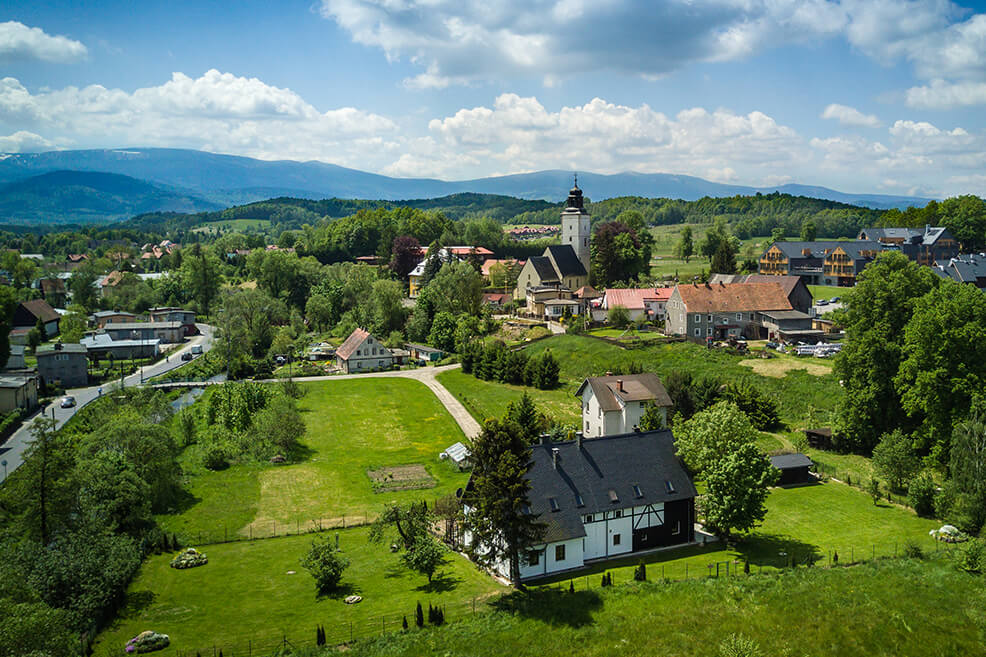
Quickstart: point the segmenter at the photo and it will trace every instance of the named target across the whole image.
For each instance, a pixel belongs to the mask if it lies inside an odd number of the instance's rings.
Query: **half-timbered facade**
[[[695,487],[675,454],[673,437],[669,429],[555,443],[545,442],[534,446],[531,465],[527,475],[530,485],[528,511],[545,524],[544,543],[533,547],[521,557],[520,575],[523,581],[567,571],[573,571],[598,562],[648,550],[694,542],[694,507]],[[509,566],[505,561],[496,568],[504,576],[509,576]]]

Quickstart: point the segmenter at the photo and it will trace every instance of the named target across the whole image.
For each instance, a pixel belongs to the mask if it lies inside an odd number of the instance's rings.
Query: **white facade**
[[[593,391],[591,386],[585,386],[582,396],[582,429],[584,437],[589,438],[627,433],[632,432],[640,423],[642,417],[646,411],[648,400],[623,402],[619,398],[620,410],[604,411]],[[662,426],[667,426],[667,409],[661,406]]]
[[[590,217],[583,209],[565,209],[562,215],[561,245],[571,245],[576,253],[586,272],[590,272]]]
[[[390,368],[394,361],[392,352],[371,335],[361,342],[347,360],[338,356],[338,366],[348,373],[358,372]]]

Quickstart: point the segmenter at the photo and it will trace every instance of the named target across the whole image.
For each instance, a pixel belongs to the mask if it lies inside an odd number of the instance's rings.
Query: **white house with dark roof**
[[[586,378],[574,395],[582,400],[582,430],[585,437],[590,438],[628,433],[637,429],[649,403],[656,404],[661,410],[664,427],[667,422],[667,413],[673,404],[658,375],[651,373],[618,375]]]
[[[536,515],[545,526],[544,543],[532,547],[520,558],[520,578],[527,580],[579,569],[592,564],[638,552],[694,542],[695,502],[696,488],[675,453],[673,434],[668,430],[653,431],[554,443],[544,442],[533,447],[531,465],[526,476],[530,484],[526,512]],[[495,568],[502,575],[509,578],[509,562],[504,560]]]
[[[389,369],[394,363],[394,357],[390,350],[367,331],[357,327],[336,351],[336,360],[338,367],[347,373],[385,369]]]

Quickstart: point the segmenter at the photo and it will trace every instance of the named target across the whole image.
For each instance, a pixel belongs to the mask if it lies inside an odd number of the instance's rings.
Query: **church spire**
[[[570,190],[567,201],[566,208],[584,209],[583,191],[578,188],[577,173],[574,173],[574,187]]]

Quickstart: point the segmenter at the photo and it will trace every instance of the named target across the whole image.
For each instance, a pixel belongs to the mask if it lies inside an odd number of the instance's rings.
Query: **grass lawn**
[[[555,390],[541,390],[531,387],[503,384],[481,380],[456,369],[439,374],[437,378],[466,408],[478,422],[483,422],[486,418],[503,416],[510,402],[519,400],[525,390],[539,408],[559,423],[578,426],[581,421],[581,405],[567,385]]]
[[[816,302],[820,299],[830,299],[833,297],[843,297],[850,288],[834,286],[812,285],[807,285],[808,288]]]
[[[218,221],[205,223],[193,229],[192,232],[210,233],[214,233],[220,230],[231,231],[242,231],[252,229],[259,229],[271,227],[271,221],[260,219],[235,219],[231,220]]]
[[[359,380],[301,383],[307,393],[300,403],[308,431],[301,441],[307,457],[301,462],[278,466],[253,463],[235,465],[219,473],[203,469],[197,447],[186,450],[181,459],[191,497],[180,513],[158,517],[164,529],[195,539],[199,532],[216,540],[226,533],[257,536],[303,529],[317,519],[372,518],[386,503],[425,499],[432,501],[463,486],[469,476],[438,460],[438,454],[453,443],[464,439],[461,430],[434,395],[421,382],[405,379],[370,378]],[[412,464],[422,464],[436,483],[430,488],[375,494],[367,471],[375,468]]]
[[[950,655],[981,654],[986,626],[982,577],[964,575],[947,561],[896,560],[849,568],[799,569],[768,577],[744,577],[665,584],[654,580],[599,589],[597,580],[590,591],[536,591],[499,600],[494,606],[504,612],[478,615],[448,627],[409,632],[356,643],[348,653],[358,657],[457,655],[496,657],[503,655],[536,655],[540,657],[673,655],[682,657],[736,654],[787,657],[852,657]],[[733,634],[755,641],[759,649],[754,652],[720,652],[720,644]]]
[[[203,547],[210,561],[206,566],[185,570],[170,569],[171,554],[149,557],[129,589],[126,607],[112,626],[98,638],[95,655],[121,655],[126,641],[148,628],[170,635],[172,646],[156,655],[192,654],[213,655],[213,643],[227,655],[247,654],[251,646],[256,654],[269,654],[285,635],[295,646],[313,644],[316,624],[324,625],[327,635],[336,643],[348,641],[351,621],[355,635],[381,632],[381,627],[397,630],[404,614],[413,626],[416,602],[446,605],[455,609],[504,590],[502,586],[478,571],[460,555],[450,553],[441,575],[429,586],[426,577],[405,569],[386,544],[372,544],[367,541],[367,528],[339,531],[341,548],[351,563],[336,594],[317,597],[312,577],[299,564],[313,537],[306,535]],[[361,603],[347,606],[342,599],[352,593],[364,597]]]

